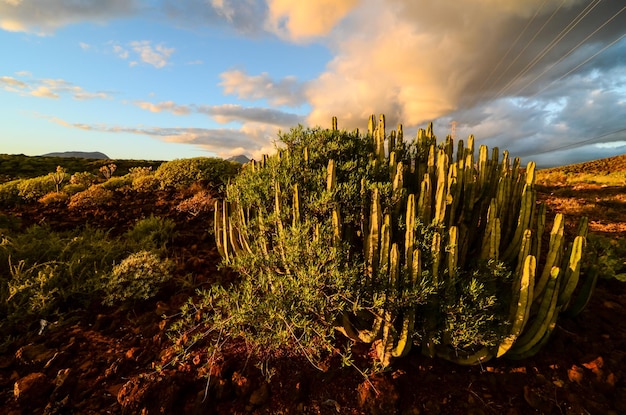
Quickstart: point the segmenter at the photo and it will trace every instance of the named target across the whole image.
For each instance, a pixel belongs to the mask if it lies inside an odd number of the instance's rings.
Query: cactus
[[[346,256],[359,271],[362,278],[344,309],[328,316],[329,324],[355,342],[373,343],[381,363],[386,366],[407,353],[420,338],[422,353],[462,364],[478,364],[494,357],[523,358],[537,352],[547,341],[560,313],[568,309],[574,314],[581,311],[593,291],[596,278],[580,272],[588,224],[582,220],[570,249],[566,250],[563,215],[556,215],[547,247],[541,241],[546,228],[546,206],[536,204],[535,165],[532,161],[523,169],[519,157],[512,160],[507,152],[480,146],[477,159],[474,154],[475,138],[471,136],[455,145],[451,137],[439,148],[431,125],[418,131],[413,143],[407,143],[400,124],[397,131],[386,132],[385,117],[369,117],[367,136],[337,130],[337,119],[333,118],[329,137],[341,136],[339,144],[367,149],[360,160],[348,160],[346,151],[338,151],[325,158],[318,155],[332,148],[332,140],[325,146],[305,141],[315,135],[304,135],[276,155],[248,165],[240,180],[250,186],[268,185],[244,195],[236,182],[228,186],[227,200],[216,202],[214,223],[216,244],[225,264],[235,266],[237,257],[257,253],[277,262],[266,271],[278,279],[296,272],[288,266],[290,247],[284,243],[285,235],[293,229],[305,229],[301,243],[323,242],[337,250],[347,249]],[[511,274],[510,280],[487,281],[485,291],[508,294],[496,297],[512,301],[495,321],[508,328],[496,342],[479,341],[463,349],[453,347],[453,333],[441,327],[442,315],[461,299],[472,273],[487,263],[499,264]],[[357,165],[361,176],[351,175]]]

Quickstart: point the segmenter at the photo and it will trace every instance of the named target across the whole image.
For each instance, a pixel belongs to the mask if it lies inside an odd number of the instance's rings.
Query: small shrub
[[[64,181],[69,178],[69,175],[67,174],[65,169],[60,166],[57,166],[56,171],[52,173],[49,174],[49,176],[55,185],[55,191],[58,192],[60,191],[60,186],[63,182]]]
[[[72,183],[65,185],[62,189],[62,191],[70,196],[72,196],[85,190],[91,186],[91,185],[85,186],[87,185],[79,184],[70,184]]]
[[[111,164],[100,167],[99,171],[103,176],[106,180],[110,179],[117,168],[117,166],[116,165],[111,163]]]
[[[70,197],[67,193],[63,192],[50,192],[39,199],[38,202],[46,206],[53,204],[60,204],[64,203],[68,201]]]
[[[215,201],[212,196],[210,192],[206,191],[202,191],[197,193],[190,198],[184,200],[179,203],[176,208],[177,211],[185,213],[193,217],[195,217],[202,213],[206,213],[213,210]]]
[[[20,201],[19,190],[19,186],[23,179],[19,179],[0,184],[0,206],[10,206],[14,205]]]
[[[152,174],[147,175],[143,175],[137,176],[132,179],[132,188],[139,192],[151,192],[159,189],[160,185],[160,181]]]
[[[87,188],[94,184],[98,180],[97,176],[89,172],[75,172],[70,178],[70,184],[75,185],[79,185],[83,187],[83,188]]]
[[[173,263],[167,259],[163,260],[156,254],[152,252],[143,250],[132,254],[123,260],[120,264],[115,266],[110,274],[107,278],[104,287],[106,293],[103,302],[106,305],[112,305],[121,303],[131,300],[144,300],[153,297],[158,291],[160,285],[170,279],[173,268]]]
[[[160,180],[162,188],[175,188],[180,189],[199,181],[203,181],[208,182],[214,185],[220,185],[236,175],[240,169],[241,165],[236,163],[217,158],[210,158],[198,157],[200,158],[180,159],[164,163],[156,170],[155,177]]]
[[[100,184],[101,187],[108,190],[117,190],[129,187],[132,185],[132,178],[129,176],[121,176],[117,177],[113,177]]]
[[[165,249],[166,245],[174,236],[175,223],[169,219],[151,215],[150,217],[140,220],[124,235],[127,242],[132,247],[141,247],[148,250],[160,250]]]
[[[71,209],[87,209],[102,206],[108,204],[113,198],[113,191],[105,189],[99,185],[94,185],[84,191],[71,196],[68,206]]]
[[[26,201],[33,201],[37,200],[46,194],[55,191],[55,184],[50,176],[41,176],[23,180],[18,183],[18,193],[20,197]]]

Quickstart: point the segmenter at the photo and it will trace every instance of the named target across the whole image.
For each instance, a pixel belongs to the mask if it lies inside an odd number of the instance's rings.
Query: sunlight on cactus
[[[276,155],[246,164],[241,174],[227,187],[227,198],[215,204],[215,238],[224,263],[243,275],[242,288],[250,285],[256,302],[272,297],[274,309],[290,308],[281,313],[284,329],[301,328],[287,336],[294,339],[315,337],[308,329],[329,340],[332,327],[354,341],[372,343],[383,366],[408,353],[411,346],[419,346],[424,354],[463,364],[477,364],[500,355],[518,359],[533,355],[546,343],[560,313],[566,311],[575,294],[585,300],[591,295],[591,289],[577,289],[581,275],[581,261],[587,234],[587,220],[583,217],[573,244],[565,241],[563,215],[555,216],[548,246],[541,243],[546,227],[546,207],[536,203],[535,165],[532,161],[523,169],[518,158],[511,160],[507,152],[480,146],[476,159],[473,135],[455,144],[450,136],[439,144],[431,126],[419,130],[414,140],[405,141],[401,124],[396,131],[386,132],[385,117],[370,117],[367,134],[338,130],[335,118],[331,130],[297,128],[279,137],[285,145]],[[330,301],[325,311],[284,302],[280,295],[293,291],[293,278],[318,278],[320,257],[327,261],[348,261],[332,265],[344,270],[347,279],[334,279],[318,295]],[[322,249],[336,249],[338,254],[328,258],[314,251],[321,240]],[[296,245],[300,245],[301,264],[290,259]],[[319,323],[314,327],[294,323],[309,318]],[[255,327],[257,335],[264,327]]]

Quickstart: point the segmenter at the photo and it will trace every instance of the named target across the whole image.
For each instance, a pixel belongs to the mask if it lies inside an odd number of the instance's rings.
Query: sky
[[[406,138],[433,121],[435,134],[442,139],[450,133],[460,140],[473,133],[476,143],[498,148],[544,167],[569,164],[626,153],[626,6],[622,0],[247,0],[0,0],[0,153],[35,155],[63,151],[100,151],[115,159],[167,160],[203,156],[227,157],[242,154],[252,157],[274,152],[278,133],[299,125],[330,127],[331,117],[337,115],[339,128],[366,130],[369,114],[385,114],[389,127],[402,123]]]

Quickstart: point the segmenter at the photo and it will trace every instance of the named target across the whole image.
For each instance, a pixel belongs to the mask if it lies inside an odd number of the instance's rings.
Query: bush
[[[115,266],[110,274],[107,278],[105,285],[105,297],[103,301],[104,305],[112,305],[117,304],[131,300],[144,300],[153,297],[158,291],[160,285],[170,279],[173,268],[173,264],[169,259],[162,260],[158,254],[144,250],[130,255],[119,264]]]
[[[65,185],[61,190],[69,196],[72,196],[83,191],[84,191],[92,185],[86,186],[82,184],[70,184],[72,183]]]
[[[126,232],[125,237],[126,241],[133,247],[141,247],[142,249],[156,251],[165,249],[167,244],[171,241],[175,234],[174,230],[175,224],[172,220],[152,215],[150,217],[140,220],[130,229]]]
[[[74,185],[78,185],[84,188],[87,188],[96,183],[98,179],[97,176],[92,173],[88,172],[75,172],[70,178],[70,184]]]
[[[201,181],[207,182],[215,186],[225,183],[228,179],[234,177],[238,172],[241,166],[240,164],[217,158],[212,158],[198,157],[200,158],[179,159],[164,163],[160,166],[155,173],[155,177],[159,180],[163,189],[168,188],[174,188],[179,189],[187,187],[196,182]]]
[[[99,185],[94,185],[86,190],[71,196],[68,206],[71,209],[87,209],[104,206],[113,200],[113,191],[105,189]]]
[[[47,226],[32,226],[23,233],[6,236],[0,245],[0,296],[4,295],[0,304],[0,311],[4,312],[10,321],[17,323],[26,319],[43,318],[50,319],[69,309],[76,309],[86,306],[99,297],[102,290],[102,277],[110,272],[113,263],[123,258],[125,254],[124,243],[114,238],[110,238],[106,232],[88,227],[84,229],[65,232],[54,232]]]
[[[190,198],[185,199],[178,204],[176,208],[177,211],[185,213],[191,216],[191,217],[195,217],[203,213],[209,212],[213,210],[215,202],[210,192],[206,191],[200,191]]]
[[[104,182],[98,185],[107,190],[117,190],[125,188],[129,188],[133,183],[133,179],[128,175],[126,176],[122,176],[112,177],[108,179]]]
[[[38,202],[46,206],[53,204],[59,204],[66,203],[70,197],[67,193],[63,192],[50,192],[39,199]]]
[[[156,178],[154,174],[147,175],[142,175],[134,177],[132,181],[132,188],[139,192],[151,192],[159,189],[160,185],[160,181]]]
[[[23,179],[15,180],[0,184],[0,206],[6,206],[6,207],[14,205],[20,201],[19,190],[19,186]]]
[[[40,198],[46,194],[55,191],[55,183],[50,176],[42,176],[33,178],[21,180],[18,184],[18,193],[20,197],[26,201],[34,201]]]

